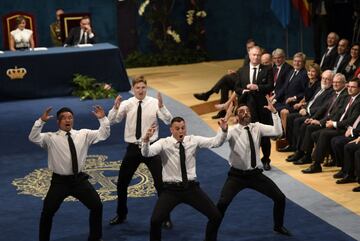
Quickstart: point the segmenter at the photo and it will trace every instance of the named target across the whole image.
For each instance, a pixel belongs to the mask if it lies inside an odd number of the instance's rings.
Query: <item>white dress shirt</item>
[[[114,107],[109,111],[108,117],[111,124],[119,123],[125,116],[126,118],[124,136],[125,142],[130,143],[139,143],[141,140],[137,140],[135,136],[136,128],[137,112],[139,101],[136,97],[132,97],[127,100],[122,101],[117,111]],[[166,125],[170,124],[172,117],[171,113],[167,110],[165,106],[161,108],[158,107],[158,99],[148,96],[146,96],[142,101],[141,105],[142,109],[141,127],[143,136],[154,123],[156,126],[156,130],[153,136],[151,137],[150,142],[152,142],[158,139],[158,131],[159,127],[157,117],[161,119]]]
[[[237,169],[244,170],[249,170],[253,169],[251,166],[251,155],[250,144],[248,134],[246,129],[241,124],[237,124],[229,128],[227,139],[229,143],[231,151],[229,159],[229,164],[233,167]],[[260,159],[260,143],[261,137],[266,136],[280,136],[282,133],[282,128],[280,119],[278,115],[272,113],[272,117],[274,125],[266,125],[258,122],[254,123],[251,123],[248,125],[254,142],[256,157],[256,168],[261,168],[263,167],[262,163]]]
[[[48,166],[54,173],[62,175],[73,175],[71,154],[68,142],[68,138],[65,131],[59,130],[56,132],[52,132],[40,133],[45,123],[41,119],[35,120],[35,122],[29,135],[29,140],[34,143],[47,150],[48,152]],[[79,173],[83,169],[87,155],[88,149],[90,145],[106,139],[110,136],[110,124],[108,118],[106,117],[99,119],[100,125],[98,130],[83,129],[77,130],[72,129],[70,132],[75,145],[78,162]]]
[[[179,142],[172,136],[166,138],[162,138],[156,142],[151,145],[149,143],[143,143],[141,151],[143,156],[147,157],[154,156],[160,154],[163,165],[162,173],[162,177],[164,182],[182,182],[181,168],[179,150]],[[196,161],[195,156],[198,148],[213,148],[221,146],[224,142],[228,133],[220,130],[215,137],[206,137],[191,135],[184,137],[183,144],[185,151],[186,160],[185,162],[188,180],[196,180]]]
[[[33,31],[28,29],[25,29],[21,30],[17,28],[17,29],[10,32],[10,33],[13,37],[15,41],[15,48],[23,48],[30,47],[30,39],[33,33]]]
[[[84,34],[85,34],[84,39],[84,43],[87,44],[87,42],[95,36],[94,33],[90,32],[92,33],[89,34],[82,29],[80,29],[80,34],[79,43],[78,43],[79,45],[82,39]]]

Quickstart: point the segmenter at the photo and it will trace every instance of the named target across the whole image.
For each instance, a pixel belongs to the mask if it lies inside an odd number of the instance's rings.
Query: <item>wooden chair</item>
[[[16,19],[20,15],[24,16],[26,23],[26,28],[32,30],[33,32],[33,37],[35,44],[36,47],[37,45],[37,34],[35,22],[35,18],[32,14],[24,12],[16,11],[18,12],[13,12],[6,15],[2,17],[3,31],[3,40],[4,46],[3,46],[5,50],[9,50],[10,36],[10,32],[16,29],[17,28]]]

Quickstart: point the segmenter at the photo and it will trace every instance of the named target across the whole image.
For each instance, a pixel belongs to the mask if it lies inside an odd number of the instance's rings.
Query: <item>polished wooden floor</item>
[[[228,69],[236,69],[242,64],[242,60],[230,60],[226,61],[220,61],[206,62],[188,65],[167,66],[157,67],[141,68],[127,69],[128,75],[131,77],[139,75],[144,75],[148,81],[149,86],[169,96],[194,110],[208,125],[215,129],[217,128],[217,121],[210,118],[216,113],[213,105],[218,101],[219,96],[215,94],[206,102],[200,101],[193,97],[193,93],[202,92],[211,88],[218,79],[226,73]],[[291,163],[286,162],[285,159],[289,153],[282,153],[275,151],[273,144],[273,148],[271,157],[272,161],[272,165],[298,180],[332,200],[340,204],[346,208],[360,215],[360,193],[356,193],[352,192],[352,188],[358,185],[357,183],[337,185],[331,176],[340,169],[335,167],[327,168],[323,168],[323,173],[303,175],[300,171],[309,165],[301,166],[296,166]]]

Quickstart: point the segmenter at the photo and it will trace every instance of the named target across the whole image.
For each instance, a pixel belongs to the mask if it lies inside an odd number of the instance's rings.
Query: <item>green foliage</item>
[[[139,15],[145,19],[149,27],[147,36],[151,44],[151,53],[147,54],[137,51],[129,54],[125,60],[125,64],[127,68],[134,67],[140,67],[166,65],[184,64],[205,61],[207,57],[205,45],[205,22],[206,13],[204,10],[204,0],[185,0],[187,10],[183,13],[186,17],[186,28],[180,29],[179,24],[174,21],[173,14],[173,10],[177,7],[176,0],[133,0],[140,3],[138,10]],[[190,22],[189,11],[193,13]]]
[[[85,75],[78,74],[74,74],[73,82],[75,86],[75,89],[72,94],[76,96],[80,97],[81,100],[88,99],[94,99],[113,98],[117,96],[117,91],[111,87],[111,85],[104,83],[100,83],[96,82],[96,79]]]

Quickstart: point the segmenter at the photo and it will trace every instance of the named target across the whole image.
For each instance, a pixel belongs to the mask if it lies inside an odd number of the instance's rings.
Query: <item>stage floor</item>
[[[139,68],[127,69],[127,73],[131,77],[139,75],[144,75],[148,81],[148,85],[152,88],[159,91],[168,96],[191,108],[213,129],[217,129],[217,121],[210,118],[216,113],[213,106],[220,97],[216,94],[212,95],[207,102],[199,101],[193,97],[193,93],[202,92],[211,88],[221,76],[227,73],[227,69],[238,69],[242,64],[242,60],[229,60],[225,61],[216,61],[185,65]],[[273,142],[272,149],[272,156],[271,154],[272,165],[308,186],[360,216],[360,202],[359,193],[352,192],[352,188],[357,187],[357,183],[337,185],[332,175],[338,171],[338,167],[323,168],[323,172],[321,173],[306,175],[302,174],[301,170],[308,167],[309,165],[296,166],[291,163],[285,161],[285,159],[290,153],[282,153],[278,152],[274,149],[275,145]]]

